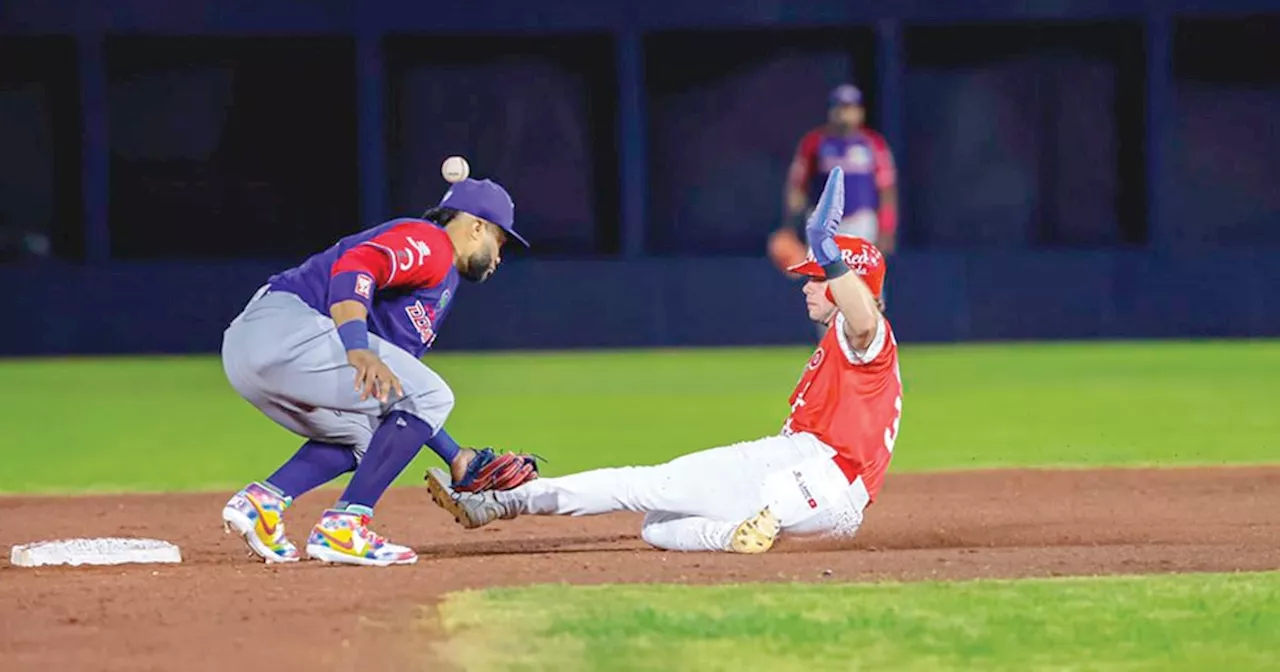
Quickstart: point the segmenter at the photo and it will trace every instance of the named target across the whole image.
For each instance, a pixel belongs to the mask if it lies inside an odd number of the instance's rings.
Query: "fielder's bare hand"
[[[356,370],[355,381],[355,389],[360,391],[362,401],[372,396],[376,398],[382,403],[386,403],[392,390],[398,397],[404,394],[399,379],[383,361],[371,350],[358,349],[348,351],[347,355],[348,361]]]

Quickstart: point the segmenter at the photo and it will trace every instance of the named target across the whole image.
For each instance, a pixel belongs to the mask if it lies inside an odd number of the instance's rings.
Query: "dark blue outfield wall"
[[[901,342],[1007,339],[1280,336],[1280,250],[1209,249],[1193,253],[1045,252],[903,253],[894,259],[888,287],[889,311]],[[760,259],[689,259],[622,261],[520,261],[507,265],[485,286],[465,286],[437,344],[437,350],[779,344],[812,342],[798,288]],[[94,267],[66,266],[0,268],[0,309],[13,320],[0,334],[0,355],[217,352],[222,330],[275,265],[166,263]]]

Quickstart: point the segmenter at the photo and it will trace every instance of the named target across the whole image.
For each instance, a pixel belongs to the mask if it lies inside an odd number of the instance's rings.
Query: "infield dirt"
[[[21,568],[0,564],[0,644],[5,670],[149,670],[415,668],[431,658],[431,641],[442,637],[429,616],[438,597],[454,589],[546,583],[951,580],[975,578],[1280,569],[1280,468],[1018,471],[891,475],[857,539],[841,545],[783,541],[766,555],[688,554],[655,551],[638,539],[639,517],[633,513],[584,518],[521,518],[466,532],[432,504],[424,488],[394,488],[380,504],[375,528],[390,539],[416,547],[421,555],[417,565],[388,568],[331,567],[312,562],[273,567],[248,558],[240,539],[223,534],[218,512],[230,493],[159,495],[0,498],[0,540],[5,551],[15,544],[66,537],[138,536],[165,539],[181,546],[183,564],[77,568]],[[289,513],[290,536],[300,547],[317,515],[338,493],[324,490],[302,497]]]

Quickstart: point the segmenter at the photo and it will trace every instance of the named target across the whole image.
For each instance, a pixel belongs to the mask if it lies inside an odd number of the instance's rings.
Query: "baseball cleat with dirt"
[[[434,502],[451,515],[457,523],[468,529],[481,527],[499,519],[513,519],[517,515],[498,502],[492,491],[475,492],[458,492],[452,489],[450,473],[438,468],[430,468],[427,474],[427,488]]]
[[[782,528],[779,521],[767,506],[758,513],[740,524],[734,532],[731,539],[730,550],[735,553],[752,554],[764,553],[772,547]]]
[[[384,567],[394,565],[415,564],[418,558],[415,551],[409,547],[392,543],[372,530],[370,516],[349,511],[329,509],[325,511],[320,520],[313,529],[307,543],[306,550],[309,557],[326,563]]]
[[[241,537],[252,554],[269,563],[297,562],[300,558],[299,552],[285,535],[283,513],[292,503],[292,499],[282,496],[260,483],[255,482],[248,485],[233,496],[225,505],[221,515],[226,533],[234,533]]]

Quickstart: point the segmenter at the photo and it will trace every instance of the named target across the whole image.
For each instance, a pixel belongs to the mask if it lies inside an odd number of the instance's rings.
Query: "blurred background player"
[[[769,255],[777,267],[784,269],[802,260],[806,253],[801,234],[806,218],[831,171],[838,167],[844,172],[845,213],[837,231],[842,234],[857,236],[874,244],[883,254],[890,255],[895,250],[898,201],[895,166],[891,150],[881,134],[865,126],[865,112],[861,91],[853,84],[843,84],[832,90],[828,97],[828,118],[825,124],[806,133],[799,142],[788,172],[784,200],[785,224],[769,237]]]
[[[814,255],[787,270],[810,279],[803,288],[809,317],[823,327],[825,336],[807,363],[790,400],[790,412],[779,435],[693,453],[656,466],[599,469],[562,477],[533,480],[511,490],[461,494],[451,489],[449,473],[432,468],[426,479],[434,501],[468,529],[521,515],[594,515],[626,510],[646,513],[641,536],[651,545],[667,550],[757,553],[769,550],[780,533],[850,538],[860,528],[865,508],[875,499],[891,461],[902,409],[902,391],[896,341],[879,302],[885,271],[884,257],[868,240],[836,233],[841,218],[844,182],[839,166],[833,169],[805,232]]]
[[[442,428],[454,405],[454,395],[443,379],[418,359],[431,346],[453,302],[460,278],[479,283],[488,279],[501,263],[501,247],[511,238],[528,245],[514,230],[514,204],[505,189],[494,181],[466,179],[456,184],[421,218],[398,218],[349,236],[292,268],[272,276],[225,331],[222,352],[225,374],[237,392],[275,422],[308,439],[293,457],[266,479],[249,484],[230,499],[221,514],[227,529],[241,534],[251,551],[270,563],[299,561],[299,552],[285,535],[282,515],[295,498],[348,472],[355,472],[336,505],[324,513],[307,540],[307,556],[327,562],[377,566],[414,563],[418,557],[411,548],[390,543],[369,528],[375,504],[426,443],[432,447],[464,485],[489,469],[526,464],[517,456],[461,448]]]

